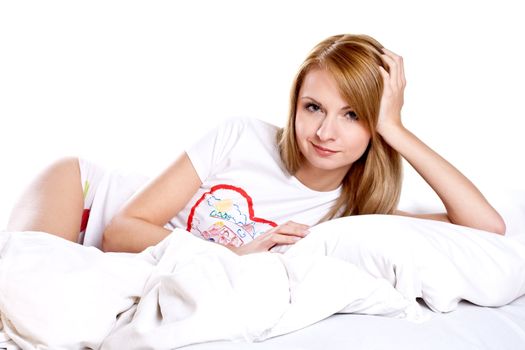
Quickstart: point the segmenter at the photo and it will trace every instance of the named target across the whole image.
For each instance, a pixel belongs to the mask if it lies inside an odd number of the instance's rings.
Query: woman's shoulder
[[[250,117],[245,117],[241,116],[239,117],[231,117],[223,121],[218,127],[223,133],[230,134],[236,134],[245,136],[250,137],[256,136],[260,138],[272,137],[273,138],[279,129],[277,126],[267,121],[258,118]]]
[[[278,128],[277,126],[269,122],[259,118],[242,116],[237,116],[235,117],[231,117],[225,120],[222,124],[223,125],[237,126],[240,127],[258,129],[273,129],[277,130]]]

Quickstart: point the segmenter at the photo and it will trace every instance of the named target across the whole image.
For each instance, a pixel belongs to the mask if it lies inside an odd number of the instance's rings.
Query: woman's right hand
[[[239,255],[243,255],[253,253],[270,251],[268,250],[277,245],[290,245],[295,243],[306,236],[309,232],[309,226],[291,221],[289,221],[281,225],[275,227],[260,235],[250,242],[239,247],[226,246],[231,250]]]

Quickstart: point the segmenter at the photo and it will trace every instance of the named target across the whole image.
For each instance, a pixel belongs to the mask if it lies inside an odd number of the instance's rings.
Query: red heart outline
[[[191,233],[192,222],[194,217],[195,211],[199,204],[205,199],[207,195],[211,194],[216,191],[223,189],[235,191],[245,198],[248,204],[249,216],[250,220],[255,222],[267,224],[273,227],[277,226],[276,222],[271,221],[261,218],[255,217],[254,212],[253,205],[253,201],[251,197],[241,188],[230,185],[224,184],[219,184],[211,187],[209,191],[202,194],[202,195],[199,199],[193,206],[188,217],[187,226],[187,231]]]

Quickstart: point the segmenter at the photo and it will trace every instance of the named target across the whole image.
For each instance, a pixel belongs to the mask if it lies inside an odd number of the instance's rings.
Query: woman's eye
[[[347,118],[353,120],[357,120],[359,119],[357,115],[354,111],[350,111],[346,113]]]
[[[313,103],[308,103],[305,108],[307,110],[311,112],[316,112],[320,110],[320,107],[317,105]]]

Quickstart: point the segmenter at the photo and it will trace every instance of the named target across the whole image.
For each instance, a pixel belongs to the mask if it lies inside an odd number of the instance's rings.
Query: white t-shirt
[[[274,227],[290,220],[309,225],[317,224],[332,207],[340,194],[340,188],[327,192],[314,191],[301,183],[298,179],[287,172],[280,158],[276,139],[277,127],[257,119],[235,118],[224,123],[201,139],[186,151],[202,182],[200,188],[182,211],[169,222],[168,227],[177,227],[185,229],[202,238],[223,244],[238,246],[249,242],[259,235]]]

